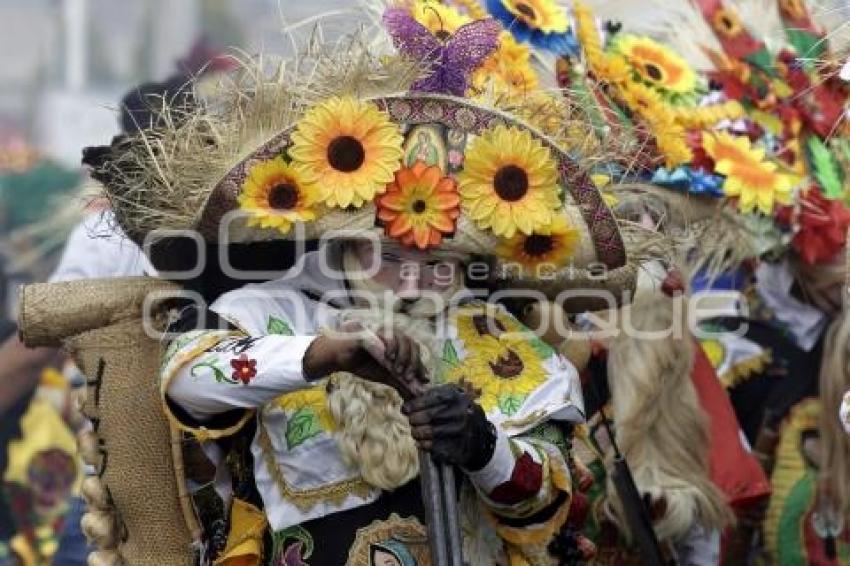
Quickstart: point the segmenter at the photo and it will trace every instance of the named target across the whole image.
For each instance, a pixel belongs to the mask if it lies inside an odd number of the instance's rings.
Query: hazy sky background
[[[281,33],[283,27],[318,15],[347,10],[322,22],[329,36],[353,29],[364,11],[360,0],[0,0],[0,145],[11,136],[22,137],[71,164],[78,160],[80,146],[102,140],[115,131],[114,108],[121,94],[142,81],[165,79],[175,68],[175,61],[185,54],[196,38],[203,36],[224,47],[237,46],[252,54],[262,50],[277,53],[292,48]],[[621,19],[653,17],[645,0],[592,0],[591,4],[613,6],[629,15]],[[836,6],[835,19],[850,20],[850,0],[821,0],[821,4]],[[304,26],[305,34],[313,26]]]

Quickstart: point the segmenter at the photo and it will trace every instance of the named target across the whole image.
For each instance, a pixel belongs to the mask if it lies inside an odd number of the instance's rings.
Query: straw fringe
[[[163,102],[162,112],[164,127],[154,130],[148,130],[113,147],[112,157],[95,172],[110,179],[105,191],[115,212],[118,223],[132,239],[139,241],[147,234],[158,229],[174,230],[194,228],[213,188],[230,170],[253,150],[279,132],[293,125],[309,106],[330,96],[347,94],[368,97],[405,91],[420,74],[422,66],[402,58],[377,56],[361,32],[328,47],[319,47],[313,39],[302,55],[291,60],[273,60],[262,56],[251,59],[240,56],[240,72],[221,81],[214,96],[197,109],[191,110],[170,107]]]

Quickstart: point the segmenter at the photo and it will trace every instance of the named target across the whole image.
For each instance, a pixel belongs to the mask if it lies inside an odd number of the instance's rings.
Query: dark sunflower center
[[[499,197],[506,201],[513,202],[520,200],[525,196],[529,188],[528,176],[523,168],[513,165],[508,165],[499,169],[494,177],[494,188]]]
[[[524,363],[517,353],[509,348],[506,353],[501,356],[494,362],[489,362],[490,368],[496,376],[502,379],[513,379],[520,375],[524,369]]]
[[[361,142],[357,139],[351,136],[340,136],[331,141],[327,150],[327,156],[329,164],[336,170],[347,173],[355,171],[361,167],[365,159],[365,150]]]
[[[270,208],[280,210],[289,210],[294,208],[297,204],[299,196],[298,187],[294,184],[289,182],[285,182],[276,185],[271,188],[269,192],[268,201]]]
[[[532,235],[527,237],[523,245],[524,250],[529,256],[536,257],[542,256],[552,251],[554,247],[554,242],[551,236],[545,235]]]
[[[412,206],[413,212],[417,214],[421,214],[425,212],[427,208],[427,204],[422,199],[415,201]]]
[[[497,319],[481,314],[482,315],[474,315],[472,318],[473,325],[479,336],[490,336],[498,338],[503,333],[506,331],[504,325]]]
[[[655,65],[651,63],[645,64],[645,69],[647,74],[652,80],[656,81],[660,81],[663,76],[660,69]]]
[[[721,17],[721,23],[723,27],[727,30],[731,30],[733,28],[734,24],[730,17],[725,15]]]
[[[534,8],[522,2],[517,2],[515,5],[516,10],[521,14],[530,20],[536,20],[536,13]]]

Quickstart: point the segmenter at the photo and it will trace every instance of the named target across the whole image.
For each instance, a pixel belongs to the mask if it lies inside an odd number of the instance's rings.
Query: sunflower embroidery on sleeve
[[[465,354],[461,362],[446,368],[446,380],[477,392],[477,401],[487,413],[497,411],[505,416],[512,416],[518,412],[529,395],[547,380],[547,373],[538,350],[533,342],[533,335],[513,318],[500,310],[487,305],[480,305],[460,309],[454,322],[457,339],[463,346]]]

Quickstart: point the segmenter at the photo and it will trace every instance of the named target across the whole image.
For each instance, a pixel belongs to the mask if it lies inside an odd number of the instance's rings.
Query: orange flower
[[[396,172],[394,181],[387,186],[387,191],[377,199],[378,218],[384,222],[387,235],[400,241],[405,245],[424,249],[440,245],[443,235],[454,233],[456,221],[460,214],[459,208],[460,202],[456,184],[452,178],[444,176],[439,166],[427,166],[423,161],[418,161],[411,167],[402,169]]]

